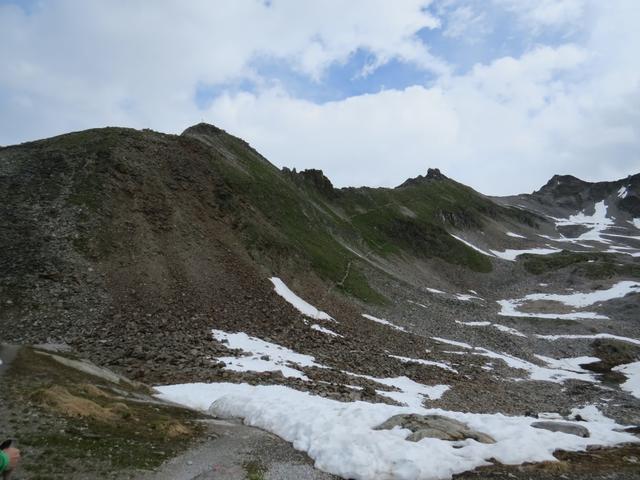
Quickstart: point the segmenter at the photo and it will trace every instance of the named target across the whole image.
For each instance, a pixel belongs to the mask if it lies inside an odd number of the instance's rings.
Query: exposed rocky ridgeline
[[[570,176],[557,176],[533,195],[489,198],[433,169],[394,188],[335,188],[321,170],[279,170],[243,140],[209,124],[198,124],[177,135],[120,128],[95,129],[0,149],[0,320],[4,342],[19,344],[55,344],[136,380],[155,385],[200,382],[282,386],[312,394],[306,400],[333,399],[349,405],[359,400],[392,408],[401,404],[486,415],[510,414],[529,430],[535,417],[551,430],[553,422],[584,422],[575,432],[592,425],[573,410],[593,406],[622,425],[640,425],[640,405],[633,384],[640,343],[640,213],[640,174],[613,182],[589,183]],[[417,428],[422,438],[474,439],[469,421],[412,411],[427,423]],[[568,456],[566,478],[601,478],[609,472],[592,457]],[[627,478],[634,446],[602,454]],[[549,478],[549,471],[514,470],[495,464],[493,472],[519,478]],[[4,430],[20,433],[19,422],[11,421]],[[592,466],[593,477],[582,477],[586,463]],[[597,430],[587,441],[600,442]]]

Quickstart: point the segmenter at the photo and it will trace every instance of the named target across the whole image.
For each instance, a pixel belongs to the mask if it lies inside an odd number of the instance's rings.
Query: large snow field
[[[573,415],[579,414],[589,421],[580,423],[590,431],[590,437],[586,438],[530,427],[536,419],[529,417],[512,417],[499,414],[474,414],[425,408],[416,404],[406,407],[360,402],[340,402],[281,386],[253,386],[245,384],[218,383],[214,384],[195,383],[157,387],[160,398],[209,412],[220,417],[240,417],[246,424],[267,430],[292,443],[295,448],[308,454],[314,461],[317,468],[345,478],[360,480],[422,480],[451,478],[453,474],[490,464],[488,459],[493,458],[505,464],[519,464],[525,462],[554,461],[553,452],[558,449],[573,451],[585,450],[589,445],[613,445],[624,442],[638,442],[637,436],[615,431],[620,425],[605,417],[594,407],[575,409]],[[443,415],[466,423],[472,428],[490,435],[496,440],[496,444],[485,444],[470,440],[453,442],[429,438],[416,442],[405,441],[410,431],[404,429],[380,430],[372,429],[394,415],[404,413],[433,414]]]

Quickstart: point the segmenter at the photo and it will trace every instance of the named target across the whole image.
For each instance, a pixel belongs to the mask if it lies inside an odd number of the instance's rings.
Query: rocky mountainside
[[[633,433],[619,433],[640,423],[640,211],[640,174],[613,182],[588,183],[571,176],[556,176],[534,194],[500,198],[487,197],[433,169],[394,188],[335,188],[321,170],[280,170],[242,140],[211,125],[198,124],[178,135],[119,128],[95,129],[0,149],[0,319],[4,343],[56,345],[141,382],[157,385],[165,398],[205,411],[223,391],[253,411],[229,404],[223,410],[302,445],[320,469],[345,478],[377,478],[391,467],[395,478],[445,478],[494,461],[493,474],[552,479],[544,468],[533,476],[501,465],[554,459],[550,453],[635,442]],[[452,460],[440,469],[399,454],[371,470],[315,446],[315,436],[298,438],[307,419],[295,409],[307,401],[332,419],[334,399],[346,407],[374,404],[378,411],[423,414],[437,408],[470,425],[485,422],[498,446],[483,453],[466,453],[466,462]],[[544,438],[550,452],[534,452],[530,441],[520,456],[502,451],[497,413],[510,415],[519,426],[515,437],[529,440],[542,433],[529,427],[527,418],[584,419],[593,443],[566,440],[566,433]],[[584,477],[584,466],[595,460],[588,456],[565,461],[567,478],[600,478],[611,473],[595,461],[593,477]],[[635,450],[630,445],[606,454],[625,479]],[[298,424],[289,430],[268,416],[286,407]],[[183,393],[196,381],[215,387],[203,394]],[[257,384],[263,403],[254,404],[243,388]],[[277,397],[271,385],[286,387],[287,397]],[[332,439],[333,431],[335,420],[320,429]],[[4,430],[20,433],[19,424],[11,423]],[[400,473],[401,460],[414,466]],[[382,444],[360,453],[366,457]]]

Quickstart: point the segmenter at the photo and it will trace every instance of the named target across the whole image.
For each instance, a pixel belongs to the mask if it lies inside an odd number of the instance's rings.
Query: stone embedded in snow
[[[578,424],[564,422],[544,421],[539,422],[535,422],[531,424],[531,427],[541,429],[568,434],[575,435],[584,438],[590,437],[590,433],[588,429]]]
[[[496,444],[495,440],[490,436],[484,433],[471,429],[467,424],[445,416],[439,415],[399,414],[390,418],[380,425],[374,428],[374,430],[391,430],[397,427],[410,430],[412,433],[405,439],[408,441],[417,442],[425,438],[433,438],[448,441],[460,441],[471,439],[481,443],[490,444]]]

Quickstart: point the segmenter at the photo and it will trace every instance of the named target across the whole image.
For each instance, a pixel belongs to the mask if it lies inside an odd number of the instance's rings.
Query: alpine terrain
[[[2,434],[17,440],[24,458],[13,479],[356,479],[361,480],[490,479],[640,479],[640,174],[609,182],[590,183],[571,176],[555,176],[533,194],[489,198],[432,168],[394,188],[335,188],[321,170],[278,169],[244,141],[209,124],[198,124],[177,135],[121,128],[93,129],[0,149],[0,325],[3,332],[0,369]]]

